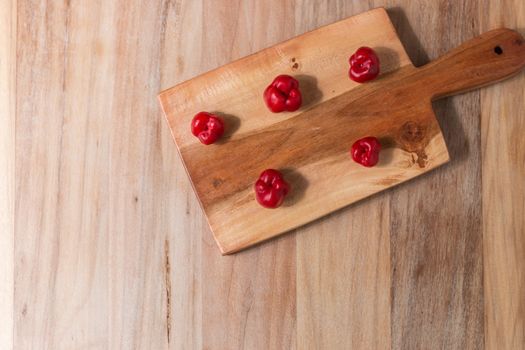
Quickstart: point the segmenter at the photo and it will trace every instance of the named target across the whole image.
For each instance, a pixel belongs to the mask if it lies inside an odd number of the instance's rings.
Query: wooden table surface
[[[7,0],[0,5],[0,94],[1,228],[0,263],[0,349],[43,349],[525,349],[525,72],[505,82],[433,104],[451,154],[451,163],[420,178],[353,205],[277,239],[232,256],[221,256],[191,188],[156,98],[158,92],[194,76],[304,32],[377,6],[385,6],[412,61],[420,66],[477,34],[503,25],[525,33],[525,2],[521,0],[439,1],[247,0],[102,1],[98,0],[49,1]]]

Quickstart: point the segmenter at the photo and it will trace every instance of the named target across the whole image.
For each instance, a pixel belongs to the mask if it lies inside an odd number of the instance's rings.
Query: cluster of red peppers
[[[266,105],[271,112],[275,113],[296,111],[301,107],[302,98],[298,80],[288,75],[278,75],[264,91],[263,98]],[[266,169],[260,175],[254,186],[257,203],[266,208],[276,208],[280,206],[290,191],[290,186],[284,179],[282,173],[274,169]],[[361,83],[375,79],[379,74],[379,59],[375,52],[369,47],[360,47],[349,59],[350,66],[349,77],[354,81]],[[206,112],[200,112],[194,116],[191,125],[191,131],[203,144],[208,145],[214,143],[221,138],[225,129],[224,122],[219,116]],[[373,167],[378,163],[381,146],[377,137],[368,136],[358,140],[352,145],[350,153],[354,161],[366,167]]]

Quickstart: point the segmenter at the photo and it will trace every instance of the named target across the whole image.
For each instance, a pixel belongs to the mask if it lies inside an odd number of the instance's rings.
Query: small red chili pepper
[[[219,139],[222,135],[224,131],[224,124],[221,118],[217,116],[210,113],[204,112],[200,112],[195,115],[191,123],[191,131],[194,136],[198,137],[201,143],[208,145],[213,143]]]
[[[351,154],[354,161],[366,167],[373,167],[378,163],[381,146],[377,138],[373,137],[366,137],[356,141],[352,146],[351,150]]]
[[[371,48],[367,47],[360,47],[350,58],[350,68],[349,75],[351,79],[357,82],[362,83],[371,80],[375,79],[378,75],[380,71],[380,64],[379,59],[375,52]]]
[[[276,208],[280,206],[289,192],[290,188],[289,184],[284,180],[282,175],[279,171],[272,169],[267,169],[261,173],[254,187],[258,203],[264,207],[269,208]]]
[[[278,75],[273,81],[265,90],[263,95],[265,103],[270,110],[275,113],[286,111],[292,112],[300,108],[302,101],[301,93],[299,89],[299,82],[294,78],[288,75]]]

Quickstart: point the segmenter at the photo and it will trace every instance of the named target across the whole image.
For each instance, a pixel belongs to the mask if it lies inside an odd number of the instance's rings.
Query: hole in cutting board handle
[[[503,49],[499,46],[495,46],[497,47],[494,47],[494,51],[497,55],[501,55],[503,53]]]

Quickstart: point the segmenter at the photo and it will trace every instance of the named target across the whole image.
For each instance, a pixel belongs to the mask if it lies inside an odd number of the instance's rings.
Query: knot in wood
[[[401,129],[401,138],[405,141],[411,143],[418,143],[422,141],[424,139],[425,135],[425,129],[417,123],[412,121],[409,121],[404,124],[403,125]]]

